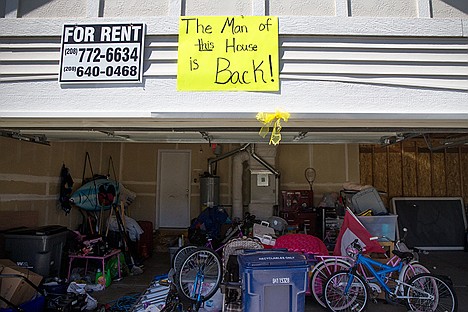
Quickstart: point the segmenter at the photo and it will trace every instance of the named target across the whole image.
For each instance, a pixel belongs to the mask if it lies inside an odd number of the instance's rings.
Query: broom
[[[139,275],[143,273],[142,269],[136,265],[128,243],[129,238],[125,228],[123,224],[122,218],[119,211],[117,210],[116,209],[115,213],[119,230],[120,235],[121,235],[124,247],[124,249],[128,256],[132,265],[130,269],[132,275]]]

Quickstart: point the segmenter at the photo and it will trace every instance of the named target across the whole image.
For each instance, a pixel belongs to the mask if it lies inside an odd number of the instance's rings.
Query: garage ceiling
[[[268,143],[269,136],[263,138],[258,134],[262,124],[252,118],[247,119],[193,118],[103,118],[0,118],[0,136],[43,144],[48,144],[52,142],[125,142],[148,143]],[[441,148],[458,146],[468,142],[468,126],[466,121],[442,120],[429,120],[423,121],[403,119],[384,120],[374,119],[361,120],[352,118],[342,119],[336,118],[332,119],[322,118],[311,119],[303,118],[291,119],[287,122],[282,122],[282,137],[281,144],[332,144],[353,143],[390,145],[407,139],[418,138],[425,139],[429,148],[436,150]]]

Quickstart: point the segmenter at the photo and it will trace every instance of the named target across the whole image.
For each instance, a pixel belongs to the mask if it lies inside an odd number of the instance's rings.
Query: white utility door
[[[182,228],[187,228],[190,224],[190,198],[191,166],[191,151],[175,150],[160,150],[158,157],[158,200],[159,220],[155,220],[159,227]]]

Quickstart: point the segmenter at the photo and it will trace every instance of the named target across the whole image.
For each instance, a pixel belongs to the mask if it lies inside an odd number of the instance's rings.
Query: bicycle
[[[244,237],[244,231],[243,229],[247,223],[251,221],[256,217],[246,213],[242,221],[233,222],[232,226],[228,230],[225,236],[221,242],[219,247],[215,248],[213,244],[213,239],[208,235],[206,235],[206,242],[203,247],[209,248],[219,253],[230,239],[235,238],[240,238]],[[190,254],[196,250],[200,246],[194,245],[187,245],[179,248],[174,255],[172,261],[172,267],[175,271],[179,270],[182,263],[182,259],[186,258]]]
[[[430,273],[423,273],[415,275],[407,282],[392,278],[392,273],[396,272],[401,274],[404,264],[412,260],[413,254],[409,252],[392,251],[402,260],[395,266],[383,264],[362,254],[363,250],[357,239],[347,249],[348,255],[355,259],[353,266],[348,270],[336,272],[329,277],[323,289],[323,294],[327,308],[331,311],[352,311],[357,312],[364,311],[370,298],[369,291],[371,281],[378,287],[384,290],[388,301],[396,303],[404,303],[410,311],[436,311],[453,312],[457,311],[458,302],[449,278],[435,275]],[[363,265],[373,277],[370,281],[358,273],[359,265]]]
[[[211,298],[216,292],[218,290],[222,275],[222,267],[221,260],[218,254],[211,249],[203,247],[198,247],[196,250],[189,254],[183,259],[179,271],[175,271],[174,280],[179,296],[181,296],[183,300],[187,301],[191,304],[194,311],[198,311],[203,302]]]
[[[255,217],[247,213],[241,222],[235,222],[224,238],[221,242],[221,246],[215,249],[213,248],[212,239],[208,237],[207,242],[204,247],[195,246],[191,245],[183,247],[176,252],[173,259],[174,283],[181,298],[186,301],[190,302],[193,311],[197,311],[205,301],[210,299],[217,291],[221,282],[222,276],[222,265],[219,253],[236,234],[238,239],[244,237],[243,228],[247,222],[251,221]]]
[[[325,281],[334,273],[338,271],[350,269],[354,263],[354,259],[346,256],[320,256],[316,255],[315,258],[319,261],[312,270],[310,278],[310,291],[315,299],[322,307],[326,307],[326,304],[323,299],[323,286]],[[412,260],[404,264],[399,275],[399,280],[407,282],[415,275],[421,273],[430,273],[430,271],[423,265],[416,260]],[[407,230],[405,227],[403,230],[405,234],[402,238],[395,242],[395,249],[401,252],[411,252],[407,247],[404,241],[407,234]],[[393,255],[386,263],[386,265],[394,267],[401,262],[401,258],[395,255]],[[360,274],[368,280],[372,279],[361,264],[358,269]],[[370,283],[371,289],[378,294],[380,289],[373,283]],[[379,237],[390,241],[386,236]]]

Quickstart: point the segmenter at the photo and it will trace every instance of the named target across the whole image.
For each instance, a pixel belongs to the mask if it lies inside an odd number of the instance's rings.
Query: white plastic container
[[[358,216],[358,218],[364,226],[369,232],[373,236],[381,237],[383,236],[387,237],[390,241],[395,241],[396,237],[397,225],[397,221],[398,215],[383,215],[381,216]],[[389,240],[379,238],[379,241],[387,241]]]
[[[373,187],[363,190],[353,195],[352,200],[351,198],[353,208],[357,214],[365,211],[371,209],[374,215],[385,214],[388,212],[377,190]]]

